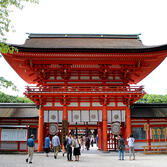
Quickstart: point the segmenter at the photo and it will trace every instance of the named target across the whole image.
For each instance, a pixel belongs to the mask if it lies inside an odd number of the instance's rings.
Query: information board
[[[27,129],[2,129],[1,134],[1,141],[26,141],[27,139]]]

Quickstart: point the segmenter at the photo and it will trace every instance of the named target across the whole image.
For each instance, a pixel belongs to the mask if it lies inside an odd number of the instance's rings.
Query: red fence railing
[[[144,93],[144,89],[143,86],[92,86],[88,87],[80,86],[50,86],[40,87],[32,86],[28,86],[27,85],[25,94],[40,93],[73,93],[106,93],[138,93],[142,94]]]

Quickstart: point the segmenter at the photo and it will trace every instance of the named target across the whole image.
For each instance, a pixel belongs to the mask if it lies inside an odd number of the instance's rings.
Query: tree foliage
[[[33,103],[31,100],[25,97],[21,97],[8,95],[2,92],[0,92],[0,103]]]
[[[17,51],[17,49],[15,49],[15,48],[8,45],[4,43],[6,41],[5,34],[10,30],[12,29],[12,25],[11,21],[9,17],[9,13],[11,12],[9,8],[9,7],[13,6],[17,8],[22,9],[24,6],[24,2],[38,3],[38,0],[1,0],[0,3],[0,53],[5,53],[9,52],[12,53],[13,51]]]
[[[136,102],[138,103],[167,103],[167,93],[166,95],[162,95],[150,94],[146,94],[142,97],[144,98],[141,98],[141,99]]]
[[[24,3],[25,2],[38,3],[38,0],[1,0],[0,3],[0,39],[6,40],[5,35],[6,32],[10,32],[9,31],[12,27],[11,21],[9,17],[9,13],[11,12],[9,8],[9,7],[13,6],[17,8],[21,9],[25,6],[23,5]]]
[[[5,34],[5,33],[10,32],[8,31],[12,29],[12,26],[11,21],[9,17],[9,13],[11,12],[9,8],[11,6],[13,6],[17,8],[22,9],[24,7],[23,3],[25,2],[38,3],[38,0],[1,0],[0,3],[0,53],[5,53],[9,52],[11,53],[16,50],[17,51],[17,49],[15,49],[15,48],[8,45],[4,43],[6,41]]]
[[[17,91],[17,89],[13,82],[11,81],[6,80],[4,77],[0,77],[0,88],[3,87],[7,88],[10,87],[13,89],[11,90]]]
[[[12,53],[15,51],[17,51],[17,49],[12,46],[10,46],[6,44],[5,43],[7,39],[5,38],[5,34],[9,32],[12,28],[12,24],[10,19],[9,16],[10,11],[9,7],[13,6],[17,8],[21,9],[25,6],[23,6],[24,2],[38,3],[38,0],[0,0],[0,53]],[[16,86],[12,83],[14,82],[9,81],[2,77],[0,77],[0,88],[2,87],[9,88],[7,87],[12,87],[13,90],[16,90]],[[1,58],[1,54],[0,55]]]

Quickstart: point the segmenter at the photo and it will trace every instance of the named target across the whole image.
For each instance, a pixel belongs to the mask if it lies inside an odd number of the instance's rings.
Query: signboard
[[[2,129],[1,134],[1,141],[27,141],[27,129]]]

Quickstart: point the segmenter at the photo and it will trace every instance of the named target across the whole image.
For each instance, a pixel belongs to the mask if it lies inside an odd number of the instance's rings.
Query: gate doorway
[[[111,133],[111,129],[108,129],[107,136],[107,147],[108,151],[116,151],[118,147],[118,145],[117,136]]]

